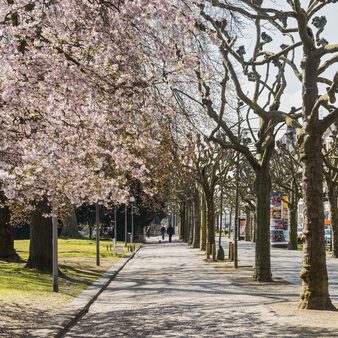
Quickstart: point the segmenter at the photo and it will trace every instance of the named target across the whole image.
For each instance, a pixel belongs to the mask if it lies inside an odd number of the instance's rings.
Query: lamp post
[[[100,220],[99,209],[99,205],[100,204],[96,203],[96,265],[99,266],[100,266]]]
[[[135,199],[132,195],[130,198],[131,208],[131,241],[133,244],[134,240],[134,205]]]
[[[114,210],[114,252],[116,255],[116,251],[117,235],[117,209],[115,205]]]
[[[52,223],[52,236],[53,258],[53,268],[52,266],[53,274],[53,292],[57,292],[59,291],[58,278],[58,221],[56,213],[56,210],[53,210]]]
[[[235,220],[234,239],[234,267],[238,269],[238,245],[239,221],[239,152],[237,152],[236,159],[236,187],[235,206]]]
[[[219,248],[221,247],[222,233],[222,224],[223,220],[222,216],[223,210],[223,186],[221,186],[221,190],[220,207],[219,224]]]
[[[128,209],[127,204],[125,204],[125,247],[127,247],[128,243],[128,237],[127,239],[128,234],[127,227]]]

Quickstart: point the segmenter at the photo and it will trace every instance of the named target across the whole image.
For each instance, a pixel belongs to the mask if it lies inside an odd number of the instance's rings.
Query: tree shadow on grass
[[[90,285],[92,284],[94,280],[89,280],[88,282],[88,278],[93,279],[93,277],[98,278],[102,275],[103,271],[99,270],[85,270],[68,265],[62,265],[59,265],[59,268],[65,270],[73,272],[70,276],[61,270],[59,270],[59,277],[70,282],[75,283],[81,283],[86,285]]]

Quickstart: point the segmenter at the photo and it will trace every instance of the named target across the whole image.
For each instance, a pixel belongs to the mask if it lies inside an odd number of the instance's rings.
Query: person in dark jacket
[[[166,230],[164,226],[162,225],[160,229],[161,234],[162,236],[162,240],[166,239],[165,238],[165,232]]]
[[[172,236],[174,235],[174,229],[171,224],[170,226],[169,224],[168,230],[167,228],[167,233],[169,237],[169,242],[173,241],[172,240]]]

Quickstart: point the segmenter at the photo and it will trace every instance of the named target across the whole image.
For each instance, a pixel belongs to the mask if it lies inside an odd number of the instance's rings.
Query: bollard
[[[108,245],[106,247],[108,252]]]
[[[206,248],[206,258],[209,259],[210,259],[210,243],[207,243]]]
[[[234,244],[231,242],[229,242],[229,260],[232,261],[234,260]]]
[[[214,244],[212,244],[212,260],[215,261],[216,261],[216,245]]]
[[[136,250],[136,245],[134,243],[133,248],[134,253]]]

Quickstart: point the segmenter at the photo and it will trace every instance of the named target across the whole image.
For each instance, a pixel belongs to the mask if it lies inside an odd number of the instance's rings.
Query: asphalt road
[[[279,248],[271,247],[271,266],[273,277],[279,277],[293,284],[301,286],[301,281],[299,274],[301,269],[302,255],[302,251],[296,251],[288,250],[285,248]],[[333,301],[338,302],[338,259],[334,259],[328,255],[327,258],[327,265],[329,280],[329,292]],[[238,251],[239,263],[240,264],[248,265],[246,264],[254,265],[255,247],[253,243],[240,240],[238,243],[239,253]],[[226,238],[222,238],[222,245],[227,254],[229,240]]]

